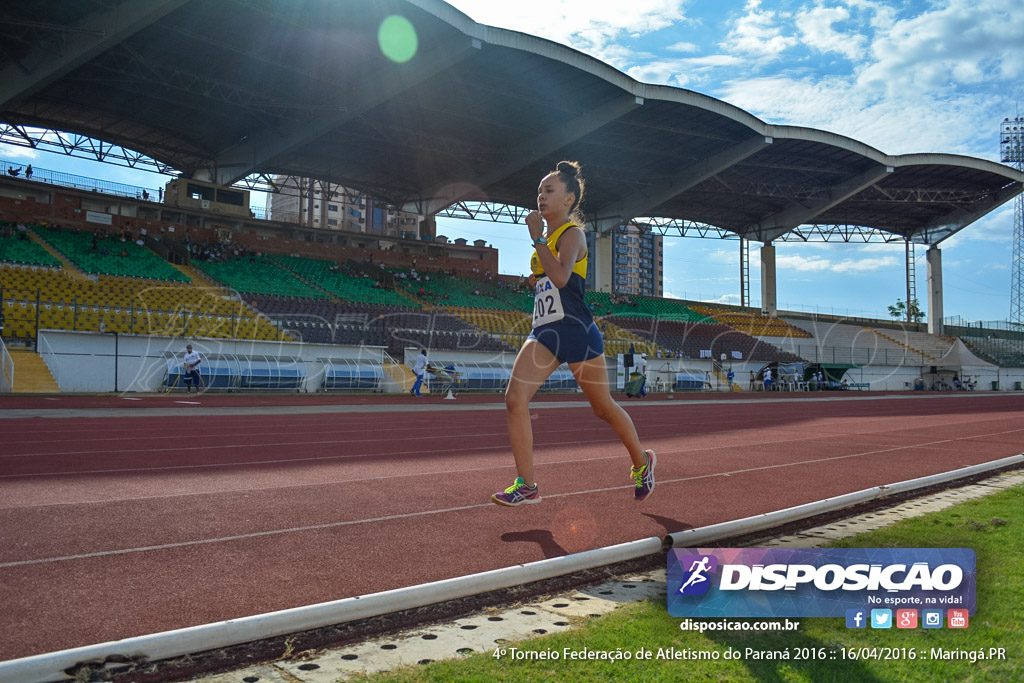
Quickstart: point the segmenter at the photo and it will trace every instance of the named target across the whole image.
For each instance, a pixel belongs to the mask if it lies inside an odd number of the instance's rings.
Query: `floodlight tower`
[[[1010,323],[1020,326],[1024,322],[1024,251],[1024,194],[1019,194],[1014,201],[1014,233],[1013,240],[1010,311]],[[1019,170],[1024,172],[1024,117],[1005,118],[1000,127],[1000,141],[1001,161]]]

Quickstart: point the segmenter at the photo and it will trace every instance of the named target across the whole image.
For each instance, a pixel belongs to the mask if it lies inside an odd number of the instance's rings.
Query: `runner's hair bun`
[[[575,179],[579,174],[580,168],[578,162],[562,161],[557,164],[557,171]]]

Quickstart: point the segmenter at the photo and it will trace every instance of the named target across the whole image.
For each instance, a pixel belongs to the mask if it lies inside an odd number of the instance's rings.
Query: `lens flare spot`
[[[418,39],[415,28],[409,20],[399,15],[389,15],[381,24],[378,31],[378,40],[382,53],[389,59],[397,63],[405,63],[414,57],[418,49]]]
[[[552,534],[555,541],[565,550],[571,553],[592,549],[597,533],[597,521],[589,511],[578,507],[572,507],[558,511],[555,516],[552,525]]]

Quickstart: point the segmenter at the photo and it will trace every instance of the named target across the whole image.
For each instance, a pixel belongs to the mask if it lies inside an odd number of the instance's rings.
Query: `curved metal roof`
[[[135,149],[188,175],[230,183],[254,173],[310,176],[362,190],[412,210],[431,214],[463,198],[533,207],[537,180],[561,158],[581,160],[589,184],[585,210],[597,228],[607,229],[639,215],[700,222],[758,241],[771,241],[800,226],[867,226],[930,245],[940,241],[1022,192],[1024,173],[983,159],[941,154],[888,155],[850,138],[814,129],[771,125],[725,102],[683,89],[639,83],[604,63],[559,44],[516,32],[480,25],[440,0],[66,0],[8,4],[0,31],[0,115],[9,124],[65,130]],[[414,26],[419,49],[409,61],[395,64],[381,53],[377,37],[383,19],[397,13]]]

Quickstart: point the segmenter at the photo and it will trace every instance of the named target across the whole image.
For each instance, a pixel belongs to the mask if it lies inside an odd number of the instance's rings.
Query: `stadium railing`
[[[11,392],[14,385],[14,366],[13,361],[1,337],[0,339],[0,392],[5,393]]]

